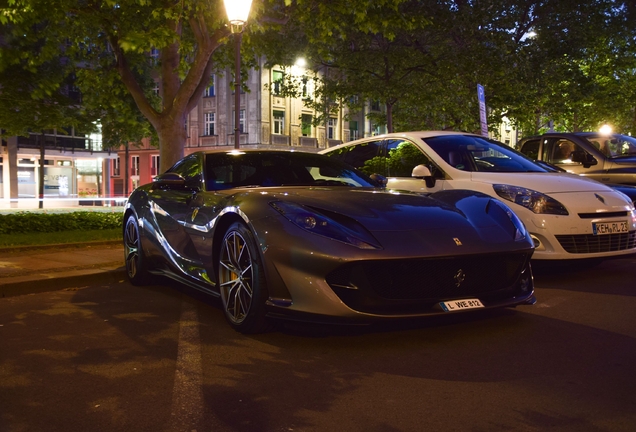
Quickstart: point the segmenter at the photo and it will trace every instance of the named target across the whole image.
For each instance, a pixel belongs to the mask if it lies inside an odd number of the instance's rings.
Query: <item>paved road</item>
[[[636,431],[636,259],[630,257],[576,270],[542,271],[536,275],[538,304],[483,314],[445,317],[397,326],[356,329],[289,326],[268,334],[248,337],[235,333],[226,325],[216,303],[174,286],[132,287],[126,281],[0,299],[0,431],[443,431],[447,430],[472,431]]]

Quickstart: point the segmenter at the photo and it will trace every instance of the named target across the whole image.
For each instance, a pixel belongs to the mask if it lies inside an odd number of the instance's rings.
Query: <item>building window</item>
[[[327,130],[327,138],[330,139],[336,139],[336,131],[337,119],[335,118],[330,118],[328,119]]]
[[[210,136],[215,135],[215,113],[213,112],[206,112],[208,113],[204,113],[204,136]]]
[[[154,176],[158,175],[159,173],[160,156],[158,155],[152,155],[151,158],[151,175]]]
[[[312,115],[306,114],[302,114],[301,119],[301,130],[302,136],[309,137],[312,135]]]
[[[151,63],[152,65],[156,65],[158,64],[159,54],[159,50],[155,48],[151,48],[150,53]]]
[[[156,96],[160,95],[159,94],[159,85],[156,81],[155,84],[153,88],[153,91]]]
[[[377,100],[375,100],[371,102],[371,110],[376,111],[380,111],[380,102]]]
[[[210,82],[208,88],[207,86],[204,93],[204,97],[214,97],[215,95],[215,76],[213,73],[210,78]]]
[[[275,110],[274,112],[273,110],[273,134],[277,134],[280,135],[284,134],[285,115],[284,111]]]
[[[131,166],[130,168],[131,172],[130,176],[139,176],[140,166],[140,160],[139,156],[131,156]]]
[[[313,98],[314,88],[314,84],[313,80],[308,79],[304,78],[302,82],[303,82],[302,91],[302,99],[311,99]]]
[[[246,132],[245,131],[245,110],[240,110],[239,113],[239,131],[242,133]],[[232,128],[234,131],[235,127],[235,111],[233,111],[232,114]]]
[[[117,158],[112,160],[112,164],[113,164],[112,168],[113,172],[113,176],[120,176],[120,159],[118,156]]]
[[[349,122],[350,132],[350,138],[351,140],[355,140],[359,138],[358,122],[356,121],[351,121]]]
[[[235,90],[236,82],[234,81],[230,84],[232,84],[231,88],[232,92],[231,92],[233,96],[235,94]],[[242,85],[239,85],[239,90],[240,94],[245,94],[245,91]],[[242,75],[242,80],[245,79],[243,80],[249,81],[249,77],[247,74],[246,76]]]
[[[273,94],[278,95],[280,94],[282,90],[282,86],[284,78],[283,72],[274,70],[272,73],[272,90]]]

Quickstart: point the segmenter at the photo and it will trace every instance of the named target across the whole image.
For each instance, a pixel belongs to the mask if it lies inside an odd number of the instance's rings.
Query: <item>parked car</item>
[[[206,152],[198,152],[186,157],[152,182],[136,189],[125,204],[124,244],[127,275],[133,284],[149,283],[153,275],[164,275],[220,298],[226,319],[235,330],[248,333],[267,330],[271,318],[363,323],[381,319],[396,319],[535,303],[530,262],[534,246],[522,222],[502,201],[478,192],[457,190],[426,194],[388,191],[368,176],[334,159],[313,153],[273,151]]]
[[[585,176],[604,183],[610,183],[636,185],[636,139],[629,136],[618,134],[605,135],[600,133],[588,132],[581,132],[577,133],[548,133],[538,136],[523,138],[518,145],[520,152],[531,158],[545,161],[564,169],[568,172]]]
[[[322,153],[350,164],[371,175],[378,174],[387,178],[387,184],[390,189],[429,192],[458,189],[472,189],[508,201],[530,232],[536,247],[533,259],[548,260],[603,258],[636,253],[636,214],[633,203],[624,195],[598,182],[577,175],[553,172],[504,144],[478,135],[458,132],[432,131],[421,131],[382,135],[349,142],[321,151]]]

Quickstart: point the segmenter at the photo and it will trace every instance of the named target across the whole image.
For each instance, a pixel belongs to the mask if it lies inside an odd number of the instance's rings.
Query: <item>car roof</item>
[[[599,132],[592,132],[588,131],[586,132],[547,132],[543,134],[525,137],[519,141],[524,141],[532,139],[536,139],[544,137],[584,137],[582,138],[589,137],[595,137],[604,136],[606,135]],[[615,133],[611,133],[606,136],[625,136],[627,135]]]
[[[423,139],[441,136],[474,136],[481,137],[481,135],[467,132],[454,131],[431,130],[427,131],[421,130],[423,131],[410,131],[389,133],[362,138],[350,141],[334,146],[323,149],[318,153],[322,153],[335,149],[333,148],[345,147],[360,142],[390,139],[393,138],[416,138]]]

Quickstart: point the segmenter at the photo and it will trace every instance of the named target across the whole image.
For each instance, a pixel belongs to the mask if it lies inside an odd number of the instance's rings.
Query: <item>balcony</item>
[[[298,145],[304,147],[318,148],[318,142],[317,138],[316,138],[301,136],[299,139]]]
[[[289,146],[290,144],[290,137],[286,135],[271,134],[271,143],[272,145],[285,146]]]
[[[46,150],[59,150],[60,152],[64,152],[87,151],[91,153],[102,151],[101,142],[97,142],[85,137],[76,137],[61,135],[46,135],[30,134],[28,137],[18,136],[17,139],[18,148],[32,148],[39,149],[43,138],[44,138],[44,145]]]

